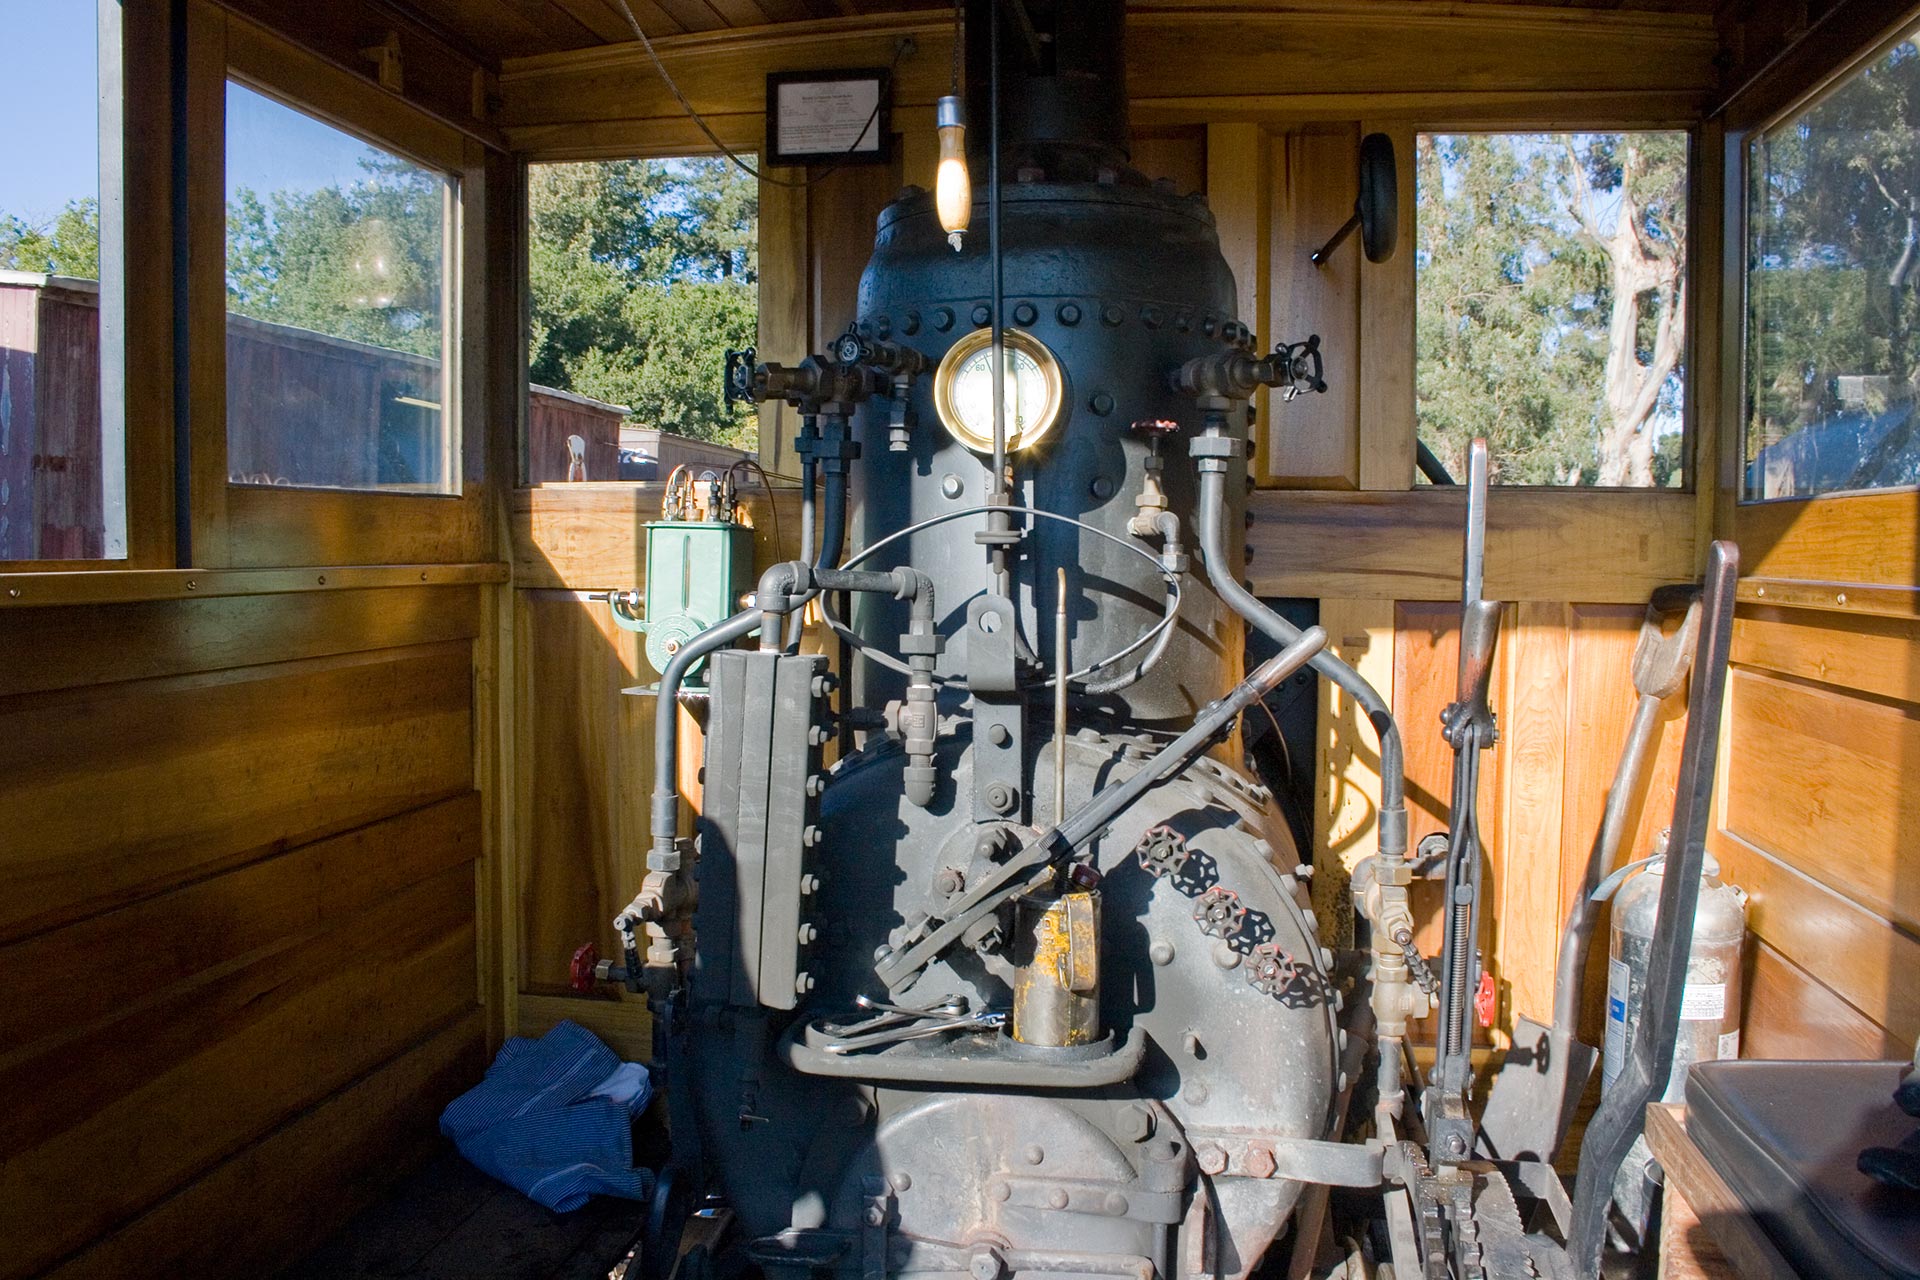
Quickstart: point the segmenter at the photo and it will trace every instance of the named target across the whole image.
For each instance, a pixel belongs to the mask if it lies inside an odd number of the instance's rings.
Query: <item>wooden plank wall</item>
[[[1746,571],[1735,628],[1713,849],[1729,876],[1752,894],[1744,1050],[1750,1057],[1841,1058],[1907,1056],[1920,1033],[1920,995],[1908,978],[1920,964],[1920,811],[1910,785],[1920,761],[1920,565],[1914,551],[1920,504],[1912,492],[1737,507],[1733,523]]]
[[[339,1212],[340,1192],[311,1193],[316,1176],[355,1176],[364,1159],[402,1160],[432,1134],[437,1108],[479,1073],[486,1043],[476,978],[475,864],[481,853],[482,800],[475,790],[473,672],[481,587],[445,586],[61,607],[9,613],[0,632],[0,965],[9,993],[0,1010],[0,1081],[15,1100],[0,1128],[0,1275],[233,1272],[274,1265]]]

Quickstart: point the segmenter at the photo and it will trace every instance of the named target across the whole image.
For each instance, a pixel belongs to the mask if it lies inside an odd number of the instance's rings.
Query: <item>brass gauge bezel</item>
[[[1062,417],[1065,404],[1065,378],[1059,359],[1043,342],[1024,330],[1006,327],[1002,332],[1004,346],[1009,353],[1025,353],[1040,371],[1045,383],[1045,399],[1038,419],[1017,430],[1010,424],[1006,446],[1009,453],[1030,448],[1051,433]],[[976,453],[992,453],[991,430],[984,434],[969,429],[954,400],[954,388],[961,367],[975,355],[992,347],[992,329],[984,327],[973,330],[956,341],[940,362],[934,378],[934,406],[943,425],[954,439]]]

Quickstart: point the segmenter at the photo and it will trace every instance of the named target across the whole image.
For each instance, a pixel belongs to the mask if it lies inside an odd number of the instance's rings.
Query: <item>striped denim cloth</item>
[[[539,1039],[509,1038],[479,1085],[448,1104],[439,1126],[471,1163],[550,1209],[563,1213],[579,1207],[593,1194],[604,1193],[643,1201],[652,1194],[653,1171],[633,1168],[631,1122],[651,1098],[652,1085],[644,1067],[623,1062],[588,1030],[568,1020]]]

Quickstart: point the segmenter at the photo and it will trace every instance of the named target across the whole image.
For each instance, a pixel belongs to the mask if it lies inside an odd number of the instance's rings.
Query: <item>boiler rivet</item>
[[[1109,1192],[1106,1197],[1104,1203],[1105,1210],[1109,1215],[1117,1217],[1125,1216],[1128,1211],[1128,1203],[1126,1197],[1118,1192]]]
[[[995,1181],[990,1188],[990,1193],[993,1199],[1000,1202],[1005,1202],[1010,1198],[1011,1190],[1010,1185],[1003,1181]]]
[[[904,1193],[911,1189],[912,1180],[909,1174],[904,1171],[893,1176],[891,1184],[895,1193]]]
[[[944,497],[951,499],[958,499],[964,491],[964,482],[956,475],[950,473],[943,476],[941,483],[941,491]]]
[[[1036,1143],[1025,1148],[1024,1157],[1029,1164],[1038,1165],[1044,1161],[1044,1149]]]
[[[1109,393],[1099,392],[1093,395],[1088,404],[1094,413],[1104,416],[1111,413],[1114,407],[1114,399]]]
[[[1215,945],[1213,952],[1213,959],[1219,967],[1230,970],[1238,966],[1242,960],[1239,952],[1235,951],[1225,939],[1220,939]]]
[[[990,726],[988,733],[989,740],[994,746],[1004,747],[1010,739],[1010,733],[1006,725],[997,723]]]
[[[1048,1200],[1049,1206],[1056,1210],[1064,1210],[1069,1202],[1068,1192],[1061,1188],[1055,1188],[1049,1193]]]
[[[1095,478],[1090,486],[1090,492],[1095,499],[1103,502],[1110,499],[1117,490],[1112,478],[1101,476]]]
[[[1037,309],[1030,303],[1023,302],[1016,306],[1013,314],[1015,322],[1022,325],[1032,325],[1037,319]]]
[[[1150,304],[1141,309],[1141,318],[1147,327],[1156,329],[1161,326],[1164,321],[1164,314],[1161,308]]]
[[[987,325],[991,318],[991,310],[985,303],[975,305],[971,314],[973,324],[977,327]]]
[[[933,314],[933,322],[936,329],[942,332],[950,330],[954,322],[954,312],[948,307],[938,307]]]
[[[1124,313],[1120,307],[1111,303],[1103,307],[1101,314],[1102,322],[1109,327],[1118,326],[1124,318]]]
[[[1058,307],[1056,314],[1058,321],[1063,325],[1071,327],[1078,324],[1083,316],[1078,304],[1064,303]]]
[[[1163,967],[1171,963],[1174,957],[1174,949],[1171,944],[1164,941],[1152,943],[1149,954],[1151,960],[1155,965]]]
[[[912,336],[918,333],[921,325],[921,317],[917,311],[910,310],[903,318],[901,329],[906,336]]]

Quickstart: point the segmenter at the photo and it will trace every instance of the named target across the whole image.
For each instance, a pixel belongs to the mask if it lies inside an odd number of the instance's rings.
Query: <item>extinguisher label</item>
[[[1603,1049],[1603,1087],[1610,1087],[1623,1068],[1628,1048],[1627,1023],[1627,1009],[1631,980],[1630,966],[1620,960],[1610,958],[1608,970],[1607,1016]]]
[[[1699,984],[1689,983],[1684,988],[1680,1018],[1684,1021],[1719,1021],[1724,1018],[1727,1001],[1727,989],[1725,983]]]
[[[1716,1056],[1718,1060],[1730,1060],[1739,1058],[1740,1031],[1738,1029],[1721,1034],[1718,1038]]]

